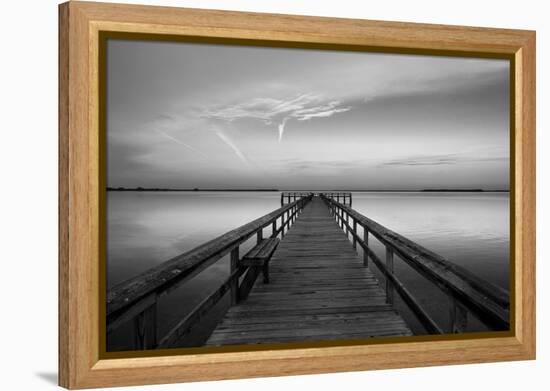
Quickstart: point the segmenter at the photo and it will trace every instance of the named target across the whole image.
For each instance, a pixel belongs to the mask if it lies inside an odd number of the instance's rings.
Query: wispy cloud
[[[334,100],[328,101],[319,95],[311,94],[302,94],[295,97],[287,99],[263,98],[256,98],[236,104],[206,109],[199,115],[204,118],[215,119],[231,122],[238,119],[255,119],[263,121],[266,125],[270,125],[275,122],[278,123],[279,142],[281,141],[285,130],[285,126],[288,120],[293,119],[300,121],[305,121],[317,118],[326,118],[338,113],[342,113],[352,109],[348,106],[343,106],[339,100]]]
[[[194,152],[202,156],[203,157],[207,157],[205,154],[190,145],[175,137],[174,137],[163,131],[158,129],[154,129],[154,131],[165,138],[185,147],[185,148]]]
[[[335,160],[328,160],[324,161],[320,160],[313,160],[292,158],[290,159],[279,160],[271,163],[285,170],[289,170],[293,172],[305,170],[318,171],[326,173],[327,172],[352,169],[358,169],[365,168],[369,163],[368,161],[355,159]]]
[[[171,115],[161,114],[155,117],[154,119],[145,123],[145,126],[152,129],[156,133],[160,135],[166,139],[171,141],[182,146],[187,149],[196,153],[203,157],[207,157],[203,152],[176,137],[169,134],[169,130],[177,126],[175,119]]]
[[[222,131],[218,130],[217,132],[216,130],[216,135],[228,146],[232,149],[236,156],[244,163],[248,165],[250,163],[245,155],[231,139],[225,134]]]
[[[278,141],[281,142],[283,136],[284,130],[284,128],[288,119],[289,118],[285,117],[278,126],[279,136]]]
[[[478,157],[459,154],[447,154],[445,155],[432,155],[414,156],[391,160],[380,164],[380,166],[429,166],[452,165],[467,163],[492,162],[507,162],[509,157],[499,156],[494,156]]]

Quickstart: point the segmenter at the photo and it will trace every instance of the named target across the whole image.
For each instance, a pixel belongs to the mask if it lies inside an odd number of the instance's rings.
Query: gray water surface
[[[111,287],[169,259],[280,207],[280,192],[107,192],[107,287]],[[365,192],[353,194],[353,208],[370,218],[458,264],[492,283],[509,290],[509,193],[397,193]],[[228,257],[224,257],[178,289],[161,298],[158,310],[159,334],[163,335],[227,277],[229,272]],[[398,276],[436,320],[442,324],[448,323],[448,298],[399,259],[395,259],[395,269]],[[227,308],[228,302],[225,297],[208,318],[197,327],[182,346],[201,346]],[[108,351],[127,350],[131,346],[132,332],[127,324],[108,337]],[[395,305],[416,333],[424,332],[399,299]],[[468,331],[481,331],[486,329],[475,319],[469,323]],[[375,252],[383,258],[384,248],[374,240],[370,240]],[[255,243],[252,239],[242,247],[242,254]]]

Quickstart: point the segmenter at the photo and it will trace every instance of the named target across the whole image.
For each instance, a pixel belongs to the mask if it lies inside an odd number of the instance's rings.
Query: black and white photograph
[[[250,44],[110,38],[106,40],[105,81],[106,95],[105,176],[105,242],[106,352],[121,352],[160,349],[355,343],[463,333],[465,338],[510,331],[510,299],[513,258],[510,244],[511,210],[511,156],[510,61],[506,59],[305,47],[281,47]]]

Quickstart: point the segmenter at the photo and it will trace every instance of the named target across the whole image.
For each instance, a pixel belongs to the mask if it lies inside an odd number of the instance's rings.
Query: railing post
[[[284,195],[285,194],[281,193],[281,198],[280,203],[281,201],[281,208],[284,204]]]
[[[148,307],[134,318],[133,322],[134,328],[134,345],[135,349],[140,350],[150,349],[156,347],[157,343],[157,305],[155,300],[155,303]]]
[[[287,233],[290,228],[290,209],[286,211],[286,232],[287,230]],[[290,200],[289,201],[290,203]]]
[[[349,236],[349,230],[350,232],[349,225],[349,213],[346,212],[346,225],[345,223],[346,229],[346,235]]]
[[[369,233],[366,227],[364,225],[363,228],[363,240],[367,249],[363,249],[363,262],[364,266],[368,266],[368,249]]]
[[[290,227],[290,210],[291,209],[287,210],[286,215],[286,219],[287,233]],[[290,203],[290,200],[289,201]]]
[[[386,266],[389,272],[392,274],[394,273],[393,261],[394,255],[393,249],[389,248],[391,247],[386,247]],[[392,304],[392,306],[394,301],[393,298],[393,287],[391,282],[389,278],[386,277],[386,300],[388,304]]]
[[[353,247],[356,251],[357,247],[357,237],[356,239],[357,231],[357,221],[354,217],[353,220]]]
[[[272,224],[272,237],[276,237],[277,225],[277,219],[275,219]]]
[[[288,222],[289,215],[288,211],[289,210],[285,211],[284,216],[284,223],[287,233],[289,229]]]
[[[263,228],[260,228],[258,232],[257,233],[257,244],[258,244],[262,241],[263,237]]]
[[[450,298],[451,302],[450,309],[450,313],[451,333],[462,333],[466,331],[467,323],[467,311],[459,304],[455,298],[451,296]]]
[[[343,228],[346,234],[347,236],[348,234],[348,227],[346,223],[348,222],[348,216],[347,212],[342,209],[343,213],[342,215],[343,219]]]
[[[239,257],[239,245],[231,251],[230,256],[230,275],[234,273],[238,267]],[[231,305],[235,305],[238,301],[238,280],[236,277],[231,283],[231,288],[230,292],[231,298]]]

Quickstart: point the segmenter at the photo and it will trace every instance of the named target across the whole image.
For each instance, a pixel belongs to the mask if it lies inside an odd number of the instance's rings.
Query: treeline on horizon
[[[510,192],[506,189],[489,189],[487,190],[478,188],[464,189],[444,188],[422,189],[407,190],[405,189],[352,189],[328,190],[288,190],[256,188],[238,189],[233,189],[229,188],[225,189],[195,188],[190,189],[172,188],[159,188],[137,187],[133,188],[119,187],[107,187],[107,191],[170,191],[191,192],[195,191],[212,192],[226,191],[227,192],[270,192],[293,191],[328,192]]]

